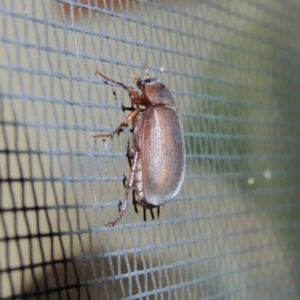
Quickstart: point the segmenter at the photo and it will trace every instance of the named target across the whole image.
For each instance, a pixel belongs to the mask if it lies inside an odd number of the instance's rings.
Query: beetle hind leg
[[[148,209],[150,210],[150,212],[152,220],[156,220],[155,219],[154,213],[152,208]],[[146,214],[147,208],[146,210],[144,207],[143,212],[144,221],[147,221]],[[157,210],[157,218],[159,218],[160,212],[160,208],[158,205]]]
[[[130,147],[129,141],[128,139],[127,148],[127,157],[130,168],[131,170],[132,168],[132,160],[134,157],[134,153],[135,153],[133,149],[131,148]],[[134,188],[132,188],[132,202],[134,207],[134,211],[138,214],[137,203],[138,205],[138,203],[136,199],[136,192]],[[125,188],[125,183],[127,179],[125,175],[124,177],[124,186]]]
[[[154,214],[153,209],[150,209],[150,212],[152,220],[156,219],[155,218]]]
[[[134,208],[135,213],[138,214],[137,203],[138,205],[138,203],[136,199],[135,192],[133,189],[133,201],[132,201]]]
[[[118,218],[115,219],[115,220],[108,222],[105,223],[105,226],[113,227],[123,216],[123,215],[127,208],[128,196],[130,188],[128,187],[125,193],[124,198],[124,204],[120,206],[119,210],[119,214]]]
[[[119,215],[115,220],[105,223],[105,226],[108,226],[113,227],[123,216],[127,208],[129,191],[133,189],[135,172],[136,170],[139,153],[137,150],[134,154],[133,161],[132,159],[132,164],[130,176],[127,183],[126,184],[126,188],[124,198],[124,202],[120,209]]]

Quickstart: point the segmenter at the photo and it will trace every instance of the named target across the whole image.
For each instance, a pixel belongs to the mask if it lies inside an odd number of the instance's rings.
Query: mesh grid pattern
[[[1,0],[0,5],[0,275],[0,299],[295,299],[300,298],[300,217],[299,181],[300,175],[300,107],[299,103],[300,85],[300,5],[297,0],[199,1],[122,1],[99,1]],[[111,229],[103,225],[118,215],[118,206],[124,195],[123,180],[130,172],[127,159],[127,144],[131,142],[131,131],[127,129],[115,138],[104,141],[91,138],[92,132],[108,132],[116,128],[128,114],[121,106],[130,106],[130,98],[121,88],[108,84],[94,74],[97,69],[112,78],[131,85],[130,74],[145,75],[145,64],[149,69],[149,74],[160,79],[172,92],[183,119],[187,157],[186,175],[182,189],[176,197],[161,207],[159,219],[143,221],[142,208],[137,215],[130,204],[121,222]]]

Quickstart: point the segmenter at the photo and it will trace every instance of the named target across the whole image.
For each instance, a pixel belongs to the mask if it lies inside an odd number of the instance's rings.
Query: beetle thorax
[[[144,101],[144,105],[148,106],[155,105],[162,105],[175,106],[175,102],[170,92],[165,86],[165,85],[155,78],[150,78],[144,79],[138,78],[137,80],[137,84],[138,88],[142,91],[142,97]]]

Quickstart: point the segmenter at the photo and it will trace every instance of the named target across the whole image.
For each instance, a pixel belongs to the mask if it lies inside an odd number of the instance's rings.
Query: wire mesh
[[[300,167],[300,108],[299,104],[300,52],[299,42],[300,6],[298,0],[198,1],[87,1],[19,1],[1,0],[0,5],[0,97],[0,299],[295,299],[299,299],[300,247],[299,224],[300,208],[299,189]],[[127,144],[132,141],[129,128],[112,140],[93,140],[92,132],[109,132],[118,126],[126,116],[121,105],[130,106],[130,100],[126,92],[116,86],[106,84],[94,74],[97,69],[114,79],[130,84],[130,73],[143,77],[146,65],[150,75],[160,79],[171,90],[183,118],[187,157],[186,175],[182,189],[176,197],[161,207],[161,217],[144,222],[141,207],[137,215],[130,204],[123,219],[112,229],[103,225],[118,215],[118,206],[124,195],[123,180],[130,170],[127,161]]]

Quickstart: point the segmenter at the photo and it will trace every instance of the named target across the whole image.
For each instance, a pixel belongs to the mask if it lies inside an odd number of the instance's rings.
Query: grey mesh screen
[[[191,1],[85,0],[72,1],[0,0],[0,299],[300,299],[300,184],[300,4],[298,0]],[[149,211],[144,222],[142,207],[135,212],[131,200],[123,219],[111,229],[103,224],[117,217],[119,204],[124,195],[123,181],[130,171],[126,154],[132,139],[131,126],[113,139],[92,139],[92,132],[105,133],[116,128],[128,114],[122,107],[131,105],[129,95],[120,87],[105,83],[101,77],[95,75],[96,70],[133,87],[130,75],[145,76],[147,66],[150,77],[157,77],[171,90],[183,120],[187,156],[185,180],[179,194],[160,208],[160,216],[152,220]]]

